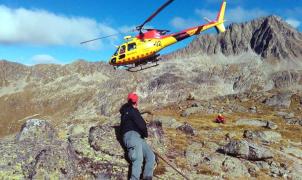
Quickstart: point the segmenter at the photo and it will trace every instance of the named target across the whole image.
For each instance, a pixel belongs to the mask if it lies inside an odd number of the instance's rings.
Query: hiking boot
[[[150,176],[146,177],[144,177],[143,180],[152,180],[152,177]]]

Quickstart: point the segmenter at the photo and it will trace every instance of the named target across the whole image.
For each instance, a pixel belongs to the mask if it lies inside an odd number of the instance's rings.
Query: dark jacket
[[[121,116],[121,120],[120,127],[122,136],[123,135],[127,132],[132,130],[138,132],[141,136],[143,138],[148,137],[148,133],[147,129],[146,124],[140,113],[137,108],[134,108],[131,103],[127,103],[123,105],[120,110]]]

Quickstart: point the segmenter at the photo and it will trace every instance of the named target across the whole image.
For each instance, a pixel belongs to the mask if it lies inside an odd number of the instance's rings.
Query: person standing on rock
[[[154,167],[155,163],[155,156],[151,148],[146,142],[144,138],[148,138],[148,133],[146,123],[142,117],[137,107],[138,105],[138,95],[135,93],[128,93],[128,102],[122,106],[120,110],[121,116],[121,122],[120,126],[121,130],[121,133],[123,137],[123,142],[126,148],[127,148],[128,156],[132,163],[131,180],[139,180],[141,174],[143,162],[145,158],[145,165],[143,175],[143,180],[152,180]]]

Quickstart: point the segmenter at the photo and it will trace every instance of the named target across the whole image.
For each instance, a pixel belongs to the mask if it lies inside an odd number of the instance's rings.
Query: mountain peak
[[[209,54],[207,55],[223,53],[225,56],[242,54],[251,50],[265,59],[276,59],[280,60],[285,59],[295,59],[302,56],[302,34],[283,20],[278,16],[273,15],[260,18],[244,23],[233,23],[229,25],[225,33],[222,33],[218,35],[202,35],[193,40],[187,47],[172,54],[169,56],[180,56],[178,55],[186,56],[192,54]]]

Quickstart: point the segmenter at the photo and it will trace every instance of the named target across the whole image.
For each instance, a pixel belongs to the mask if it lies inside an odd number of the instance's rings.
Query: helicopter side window
[[[124,54],[125,52],[125,47],[126,49],[125,45],[123,45],[120,47],[119,54]]]
[[[136,43],[132,43],[128,44],[128,51],[130,51],[136,49]]]

